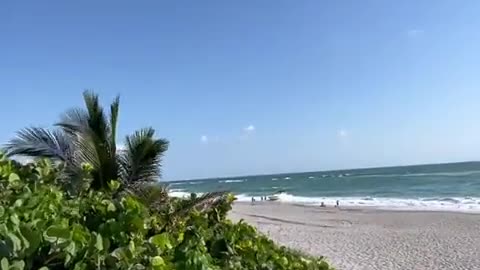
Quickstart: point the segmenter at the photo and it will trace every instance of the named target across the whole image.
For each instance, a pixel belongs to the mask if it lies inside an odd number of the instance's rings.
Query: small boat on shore
[[[279,193],[280,194],[285,192],[285,190],[280,190],[276,192],[272,195],[268,196],[268,200],[271,201],[276,201],[280,199],[279,197]]]
[[[279,199],[278,195],[270,195],[272,196],[268,196],[268,200],[271,201],[275,201],[279,200]]]

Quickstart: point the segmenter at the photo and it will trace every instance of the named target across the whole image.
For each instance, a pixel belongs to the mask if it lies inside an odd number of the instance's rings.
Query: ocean
[[[267,175],[254,175],[250,176],[179,181],[168,182],[172,196],[186,196],[191,193],[202,193],[214,191],[228,191],[234,193],[239,201],[251,201],[252,196],[259,200],[261,196],[267,196],[277,194],[280,202],[300,204],[318,205],[324,202],[327,206],[335,204],[338,199],[341,206],[352,207],[368,207],[395,210],[448,211],[473,212],[480,212],[480,162],[465,162],[459,163],[373,168],[363,169],[343,170]]]

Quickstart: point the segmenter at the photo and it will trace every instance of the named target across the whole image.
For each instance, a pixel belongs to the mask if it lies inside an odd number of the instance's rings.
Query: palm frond
[[[120,176],[124,182],[129,183],[139,181],[144,181],[148,182],[157,181],[160,177],[160,163],[165,151],[168,149],[168,141],[161,139],[154,139],[154,129],[150,128],[146,128],[136,132],[132,135],[126,137],[126,142],[125,146],[127,148],[119,155],[119,160],[121,171]]]
[[[66,162],[73,160],[73,148],[70,139],[65,134],[58,130],[50,131],[44,128],[30,127],[19,131],[16,138],[12,139],[5,147],[6,154],[9,156],[19,155],[33,157],[45,157]]]
[[[69,135],[72,143],[75,147],[76,151],[76,155],[79,159],[79,163],[87,163],[91,164],[94,168],[98,168],[101,164],[95,145],[95,141],[91,139],[93,135],[89,125],[89,115],[87,111],[81,108],[74,108],[65,112],[61,117],[61,121],[54,125],[61,128],[65,133]]]
[[[158,212],[162,210],[164,206],[168,206],[167,202],[169,201],[168,186],[164,185],[160,185],[156,183],[149,183],[139,182],[137,183],[132,183],[128,186],[127,190],[134,196],[146,205],[148,205],[150,209],[154,211],[154,212]]]
[[[109,180],[120,179],[129,185],[135,182],[141,183],[154,181],[160,179],[160,163],[163,156],[168,147],[168,141],[154,138],[154,130],[150,128],[141,130],[126,138],[126,150],[117,151],[116,142],[120,98],[117,96],[110,106],[110,113],[108,117],[100,103],[98,94],[86,90],[83,94],[86,109],[77,108],[67,111],[56,125],[58,129],[53,131],[37,128],[28,128],[20,131],[15,139],[5,146],[6,154],[50,158],[66,162],[64,176],[81,179],[82,175],[82,165],[87,162],[93,167],[91,171],[92,177],[91,187],[97,189],[106,187]]]
[[[76,153],[76,158],[80,166],[83,163],[87,163],[91,165],[95,170],[100,170],[102,165],[102,161],[98,155],[96,146],[93,141],[88,138],[90,137],[83,137],[79,136],[71,142],[75,145]]]
[[[110,107],[110,123],[109,123],[111,131],[110,138],[110,143],[111,151],[112,153],[116,153],[116,138],[117,126],[119,111],[119,106],[120,98],[118,95],[113,102]]]
[[[65,112],[61,117],[60,122],[56,123],[55,125],[61,128],[63,131],[76,137],[79,134],[88,133],[89,125],[88,123],[89,119],[89,115],[87,111],[81,108],[74,108]]]
[[[93,134],[91,135],[95,135],[96,139],[102,142],[109,142],[109,129],[106,117],[103,108],[100,103],[98,95],[91,91],[84,91],[84,100],[87,112],[88,112],[88,126]]]
[[[116,124],[118,116],[119,106],[119,99],[117,98],[111,106],[111,121],[109,122],[99,101],[98,95],[90,91],[85,91],[83,95],[86,109],[82,109],[78,108],[67,111],[62,117],[60,122],[56,124],[72,137],[73,143],[78,151],[78,156],[81,161],[89,163],[95,168],[92,172],[94,176],[93,187],[104,187],[108,181],[118,178],[118,168],[116,156],[116,151],[115,138],[111,131],[116,132]]]
[[[194,196],[189,199],[182,200],[175,210],[171,215],[174,216],[182,216],[189,213],[191,210],[204,211],[210,209],[228,193],[224,191],[218,191],[206,193],[200,196]]]
[[[98,180],[96,184],[100,184],[100,186],[104,186],[108,181],[118,179],[118,167],[116,157],[116,146],[111,144],[113,140],[111,134],[111,128],[103,109],[99,101],[98,95],[91,91],[84,91],[84,100],[87,112],[88,112],[88,122],[89,132],[85,134],[86,139],[91,141],[95,149],[96,154],[98,157],[99,165],[94,172],[94,173],[98,174],[94,177]],[[116,106],[118,110],[118,104]],[[118,115],[118,111],[115,113]]]

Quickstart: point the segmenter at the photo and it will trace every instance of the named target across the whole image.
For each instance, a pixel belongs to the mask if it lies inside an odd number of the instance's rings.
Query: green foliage
[[[320,258],[306,257],[277,245],[244,222],[234,223],[225,218],[235,197],[229,194],[222,194],[198,200],[201,197],[186,201],[170,198],[162,202],[164,206],[148,207],[140,198],[121,191],[120,183],[116,181],[108,182],[109,189],[99,190],[90,189],[88,185],[91,181],[86,172],[81,190],[73,196],[64,190],[61,178],[57,177],[60,169],[45,160],[30,165],[22,166],[0,155],[0,259],[0,270],[47,269],[152,269],[156,270],[171,269],[256,269],[260,270],[277,269],[332,269]],[[184,207],[193,204],[199,207]],[[182,215],[171,215],[182,211]],[[209,207],[203,207],[208,201]]]

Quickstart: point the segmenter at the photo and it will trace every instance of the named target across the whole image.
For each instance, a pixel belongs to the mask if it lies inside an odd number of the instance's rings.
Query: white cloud
[[[244,130],[245,132],[249,133],[254,132],[256,128],[254,127],[256,126],[250,125],[244,128]]]
[[[202,135],[200,139],[202,143],[207,143],[208,141],[208,137],[206,135]]]
[[[243,131],[239,138],[241,139],[239,140],[246,140],[250,137],[255,133],[256,128],[255,126],[250,124],[250,125],[247,126],[243,128]]]
[[[337,134],[339,136],[337,137],[344,138],[348,136],[348,132],[346,130],[342,129],[340,130],[339,130]]]
[[[410,37],[416,37],[422,35],[424,32],[424,30],[420,29],[411,29],[407,31],[407,35]]]

